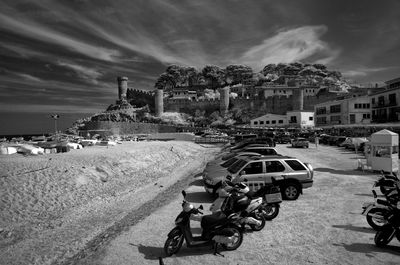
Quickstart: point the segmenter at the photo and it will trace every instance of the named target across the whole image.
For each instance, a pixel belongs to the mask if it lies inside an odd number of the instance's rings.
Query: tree
[[[227,82],[227,83],[234,84],[245,83],[251,80],[253,76],[253,71],[251,67],[243,65],[230,65],[226,67],[225,72],[225,78]]]
[[[224,70],[217,66],[211,65],[206,65],[202,70],[202,74],[207,81],[211,84],[211,88],[214,89],[217,87],[221,86],[223,84],[224,76],[225,75]]]

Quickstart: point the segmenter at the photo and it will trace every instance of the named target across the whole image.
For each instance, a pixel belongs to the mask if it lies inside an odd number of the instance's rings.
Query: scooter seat
[[[210,215],[207,215],[202,218],[201,225],[202,229],[207,228],[214,226],[218,226],[216,225],[222,224],[226,221],[227,217],[224,213],[220,212],[217,212]]]

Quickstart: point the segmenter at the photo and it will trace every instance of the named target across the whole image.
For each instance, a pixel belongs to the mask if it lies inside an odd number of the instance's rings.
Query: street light
[[[60,116],[58,114],[54,114],[50,116],[54,119],[55,125],[55,134],[57,134],[57,120]]]

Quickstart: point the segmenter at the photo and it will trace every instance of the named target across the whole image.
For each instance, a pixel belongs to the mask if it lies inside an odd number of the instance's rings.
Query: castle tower
[[[223,116],[224,115],[228,112],[229,104],[229,97],[230,89],[229,87],[225,87],[220,89],[220,112]]]
[[[293,94],[292,98],[293,102],[292,101],[293,106],[293,110],[298,110],[302,111],[304,108],[304,92],[302,88],[300,87],[296,88],[293,88]]]
[[[127,98],[127,86],[128,78],[126,77],[119,77],[117,78],[118,84],[119,100],[126,100]]]
[[[159,117],[163,114],[164,110],[163,101],[163,90],[161,89],[156,89],[155,94],[155,114],[158,118]]]

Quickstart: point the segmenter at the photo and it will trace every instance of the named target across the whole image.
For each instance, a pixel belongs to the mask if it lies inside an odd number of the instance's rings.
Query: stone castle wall
[[[266,99],[260,98],[262,97],[248,99],[241,97],[234,99],[230,98],[230,102],[229,104],[230,108],[250,109],[257,113],[263,115],[267,113],[284,114],[288,111],[297,110],[299,104],[294,104],[293,96],[285,97],[287,96],[273,96]],[[193,112],[198,109],[203,110],[208,110],[208,112],[219,111],[220,107],[220,100],[206,100],[192,101],[185,99],[164,99],[164,110],[168,112]],[[332,95],[324,95],[320,96],[303,96],[303,110],[308,111],[314,111],[314,105],[323,102],[328,101],[332,99]]]
[[[143,134],[163,133],[172,132],[176,132],[176,127],[168,125],[150,123],[130,122],[123,122],[101,121],[91,121],[86,123],[85,127],[79,130],[84,133],[87,132],[91,133],[92,132],[107,136],[112,135],[120,135]]]

